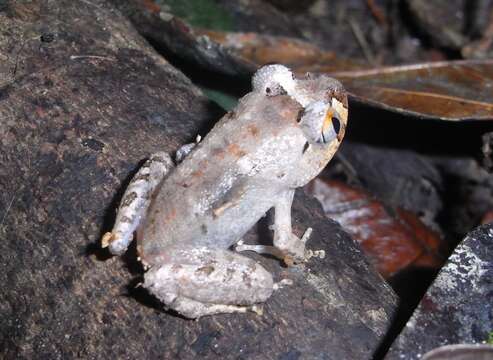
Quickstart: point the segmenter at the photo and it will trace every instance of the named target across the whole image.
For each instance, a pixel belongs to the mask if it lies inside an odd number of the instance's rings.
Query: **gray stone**
[[[418,359],[427,352],[441,345],[463,343],[481,343],[486,341],[493,329],[493,223],[478,228],[470,233],[457,247],[429,289],[411,318],[392,346],[386,357],[387,360],[398,359]]]

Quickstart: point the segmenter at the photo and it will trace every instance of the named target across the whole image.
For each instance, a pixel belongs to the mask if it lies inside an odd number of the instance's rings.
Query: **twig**
[[[484,29],[483,37],[479,40],[467,45],[462,49],[462,53],[464,57],[487,57],[487,53],[493,43],[493,12],[491,10],[489,23],[485,30]]]
[[[407,71],[415,71],[417,70],[437,68],[452,66],[469,66],[473,64],[493,66],[493,59],[475,59],[469,60],[440,61],[407,65],[393,66],[382,67],[373,69],[365,70],[338,71],[329,73],[331,76],[336,78],[340,77],[349,78],[357,78],[373,76],[377,75],[390,74]]]
[[[89,5],[93,6],[97,8],[101,8],[100,6],[87,0],[80,0],[83,2]]]
[[[14,79],[16,76],[17,71],[18,67],[19,59],[21,52],[22,52],[27,41],[26,39],[25,41],[23,41],[19,50],[16,55],[15,60],[14,67],[12,73],[12,78]]]
[[[349,18],[348,22],[355,37],[362,50],[364,55],[369,63],[373,65],[376,65],[375,57],[374,57],[373,53],[370,48],[360,27],[359,26],[352,18]]]
[[[1,221],[0,222],[0,228],[2,227],[7,216],[15,199],[17,194],[19,190],[19,189],[15,191],[12,197],[10,202],[7,207],[5,211]]]
[[[112,61],[116,61],[116,59],[109,57],[94,55],[71,55],[70,58],[70,60],[83,59],[87,59],[85,58],[91,59],[95,59]]]
[[[348,178],[348,179],[354,183],[359,184],[360,182],[358,178],[358,174],[356,170],[349,161],[346,157],[339,152],[337,152],[334,157],[336,159],[341,163],[342,167],[346,169],[345,175],[346,174]]]
[[[387,27],[388,25],[387,17],[380,7],[376,4],[374,0],[366,0],[367,5],[376,21],[380,24]]]

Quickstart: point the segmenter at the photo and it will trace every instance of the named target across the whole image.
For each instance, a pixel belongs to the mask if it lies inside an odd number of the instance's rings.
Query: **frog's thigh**
[[[152,155],[142,166],[132,179],[124,193],[117,214],[115,223],[112,231],[107,233],[103,236],[102,243],[103,247],[109,246],[110,253],[121,255],[127,248],[133,237],[133,233],[139,225],[139,223],[144,217],[151,200],[153,193],[162,180],[171,170],[174,166],[172,159],[166,152],[159,152]]]
[[[193,318],[218,313],[243,312],[248,311],[248,306],[256,303],[263,302],[271,296],[274,284],[271,274],[259,264],[248,258],[228,250],[208,249],[196,249],[180,253],[179,263],[169,263],[153,268],[145,274],[144,286],[168,306],[186,317]]]

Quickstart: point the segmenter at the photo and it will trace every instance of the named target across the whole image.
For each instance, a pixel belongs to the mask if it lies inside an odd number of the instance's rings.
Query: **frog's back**
[[[250,93],[242,99],[236,109],[223,117],[203,140],[164,181],[149,210],[140,235],[138,247],[140,255],[148,263],[154,263],[153,259],[176,248],[201,246],[227,248],[245,233],[273,204],[280,181],[269,168],[278,169],[282,168],[282,159],[290,161],[297,156],[304,140],[297,123],[297,116],[301,109],[299,104],[287,96],[268,98],[255,93]],[[286,142],[284,150],[277,139],[286,139],[287,133],[292,143]],[[277,155],[271,153],[279,150]]]

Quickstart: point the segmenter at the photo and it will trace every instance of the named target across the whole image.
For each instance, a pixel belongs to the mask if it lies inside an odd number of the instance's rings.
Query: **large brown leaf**
[[[312,72],[324,72],[347,71],[357,69],[362,69],[364,66],[348,59],[341,59],[333,52],[323,50],[308,42],[301,40],[288,37],[267,35],[256,33],[225,32],[206,30],[197,30],[196,28],[195,33],[201,36],[206,36],[213,41],[220,44],[224,48],[245,61],[251,62],[257,66],[261,66],[270,63],[282,63],[292,68],[301,73]]]
[[[356,100],[390,110],[421,117],[434,118],[445,120],[464,120],[468,119],[485,120],[493,120],[493,59],[486,60],[474,60],[427,63],[367,70],[340,72],[335,72],[331,75],[341,80]]]
[[[154,6],[149,5],[149,0],[141,2],[125,2],[113,0],[130,19],[139,31],[159,46],[178,57],[208,70],[234,76],[250,75],[258,67],[267,63],[282,63],[291,67],[298,73],[312,72],[327,73],[341,80],[348,89],[352,99],[358,102],[396,112],[419,117],[447,120],[464,120],[468,119],[485,120],[493,120],[493,60],[473,60],[429,63],[364,70],[365,66],[348,59],[342,58],[329,51],[323,50],[308,42],[288,37],[266,35],[255,33],[236,33],[194,29],[175,16],[161,16]]]
[[[202,30],[197,33],[209,38],[240,58],[259,66],[269,63],[284,63],[299,73],[314,72],[327,73],[343,82],[355,101],[397,112],[420,117],[447,120],[457,120],[474,119],[478,120],[493,119],[493,60],[481,60],[449,61],[362,70],[363,66],[349,60],[339,58],[332,52],[324,51],[309,43],[296,39],[249,33],[228,33]]]

